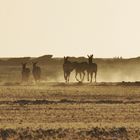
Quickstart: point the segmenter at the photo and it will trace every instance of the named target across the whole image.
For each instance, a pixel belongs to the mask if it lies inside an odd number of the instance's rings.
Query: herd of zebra
[[[85,75],[86,71],[87,73],[87,80],[91,82],[92,82],[94,72],[95,74],[95,81],[96,83],[97,69],[97,64],[95,63],[93,63],[93,55],[88,55],[88,62],[72,62],[68,60],[70,58],[68,57],[64,57],[63,69],[64,73],[64,78],[66,83],[68,83],[70,78],[70,75],[73,70],[75,70],[75,77],[78,82],[83,82]],[[39,82],[41,78],[41,69],[38,65],[37,67],[37,62],[33,62],[32,65],[33,65],[32,72],[34,79],[37,83],[38,80]],[[28,82],[29,80],[30,75],[31,73],[30,69],[26,67],[27,63],[22,63],[22,82]],[[78,74],[79,76],[80,79],[78,79]]]
[[[37,62],[34,62],[32,63],[33,65],[32,73],[34,78],[36,82],[39,81],[40,81],[41,77],[41,69],[38,65],[37,67]],[[31,73],[30,69],[26,67],[27,63],[22,63],[22,82],[28,82],[29,80],[30,75]]]
[[[83,82],[85,75],[86,71],[87,73],[87,80],[90,81],[91,84],[93,80],[93,74],[95,74],[95,81],[96,83],[97,71],[97,64],[95,63],[93,63],[93,55],[88,55],[88,62],[80,62],[82,63],[76,62],[71,62],[67,59],[69,59],[69,57],[64,57],[64,62],[63,66],[64,74],[64,78],[67,84],[69,81],[70,75],[73,70],[75,70],[75,77],[78,82]],[[80,78],[79,80],[78,78],[78,73]]]

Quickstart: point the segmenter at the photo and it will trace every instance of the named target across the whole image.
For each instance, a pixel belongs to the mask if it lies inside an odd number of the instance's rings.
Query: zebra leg
[[[84,81],[85,73],[84,71],[83,74],[82,83]]]
[[[69,84],[70,76],[70,72],[67,77],[67,81]]]
[[[92,83],[93,77],[93,73],[91,73],[90,77],[91,75],[91,79],[90,83]]]
[[[68,84],[69,81],[69,73],[66,74],[66,80]]]
[[[97,72],[95,72],[95,84],[96,82]]]
[[[78,72],[76,71],[75,77],[78,82],[79,82],[78,77],[77,79]]]
[[[81,82],[82,81],[82,73],[80,72],[80,80],[79,80]],[[81,81],[80,80],[81,80]]]
[[[65,71],[64,73],[64,77],[66,84],[67,82],[67,75]]]
[[[87,81],[89,81],[89,72],[87,72]]]
[[[69,83],[70,77],[70,72],[68,72],[67,77],[67,83]]]

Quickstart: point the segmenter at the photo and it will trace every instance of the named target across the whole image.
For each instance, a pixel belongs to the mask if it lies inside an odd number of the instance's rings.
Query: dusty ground
[[[140,86],[130,85],[120,85],[106,84],[108,85],[100,84],[96,85],[92,84],[71,84],[67,85],[63,83],[42,83],[40,84],[31,84],[30,86],[24,85],[9,84],[1,85],[0,88],[0,137],[4,139],[37,139],[71,139],[69,140],[77,139],[82,140],[101,139],[112,140],[121,139],[140,140]]]

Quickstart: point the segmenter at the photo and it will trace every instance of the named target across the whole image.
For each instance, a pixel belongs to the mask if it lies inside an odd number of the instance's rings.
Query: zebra
[[[22,63],[22,82],[28,82],[29,81],[30,73],[30,69],[28,68],[26,68],[27,63]]]
[[[64,55],[64,61],[63,65],[64,77],[66,83],[70,82],[69,81],[71,72],[73,71],[75,67],[74,67],[73,63],[68,60],[69,59],[68,55],[66,58]]]
[[[41,69],[38,65],[37,67],[37,62],[33,62],[32,64],[33,64],[32,74],[33,74],[34,79],[36,82],[40,80],[41,78]]]
[[[87,69],[88,63],[86,62],[77,63],[79,62],[73,62],[75,69],[75,73],[76,71],[75,76],[76,80],[79,82],[83,82],[85,76],[85,72]],[[78,74],[80,75],[80,80],[77,78]]]
[[[95,82],[96,84],[97,70],[97,64],[92,62],[93,60],[93,55],[89,55],[91,56],[88,55],[88,64],[87,70],[88,78],[88,82],[90,80],[90,83],[92,83],[93,75],[94,72],[95,74]],[[89,77],[90,74],[90,78]]]

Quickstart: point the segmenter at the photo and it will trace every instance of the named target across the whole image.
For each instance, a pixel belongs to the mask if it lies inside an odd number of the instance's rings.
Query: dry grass
[[[69,140],[77,139],[81,140],[102,139],[110,140],[114,139],[139,139],[140,133],[140,91],[140,87],[138,86],[111,85],[103,85],[81,84],[71,84],[67,85],[62,83],[41,83],[37,85],[33,84],[29,86],[23,85],[1,85],[0,90],[0,137],[4,139],[29,139],[71,139]]]

